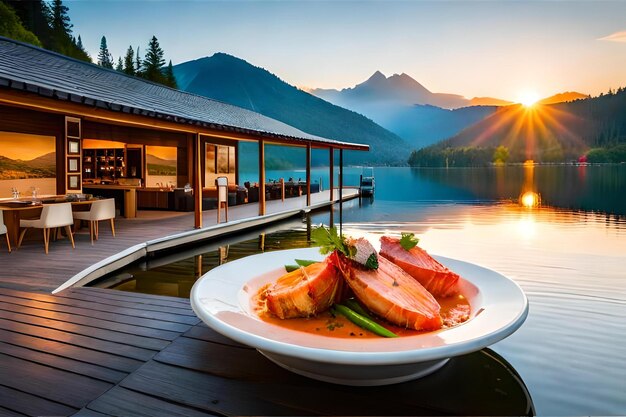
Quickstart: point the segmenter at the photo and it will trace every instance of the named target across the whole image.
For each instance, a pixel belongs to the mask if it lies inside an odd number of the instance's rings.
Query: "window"
[[[205,143],[205,186],[213,186],[217,177],[222,176],[228,177],[230,183],[235,183],[236,161],[235,146],[219,145],[209,143]]]

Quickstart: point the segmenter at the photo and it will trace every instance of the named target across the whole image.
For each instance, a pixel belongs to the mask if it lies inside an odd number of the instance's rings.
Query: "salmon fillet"
[[[418,282],[399,267],[387,259],[379,257],[379,269],[364,269],[355,262],[350,260],[336,253],[331,256],[338,265],[346,281],[356,296],[370,311],[396,325],[417,330],[435,330],[442,327],[442,320],[440,316],[440,306],[431,294]]]
[[[403,248],[400,244],[400,239],[384,236],[380,238],[381,246],[380,255],[381,255],[400,267],[419,282],[432,294],[437,297],[446,297],[458,293],[457,282],[460,276],[453,272],[430,256],[427,252],[416,246],[408,251]]]
[[[284,275],[266,289],[266,305],[269,311],[282,319],[312,316],[329,308],[341,296],[342,280],[334,265],[324,261],[298,269]]]

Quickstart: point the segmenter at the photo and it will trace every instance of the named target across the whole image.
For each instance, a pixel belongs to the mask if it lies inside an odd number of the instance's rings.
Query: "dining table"
[[[0,200],[0,210],[2,210],[3,218],[11,244],[17,246],[20,230],[20,219],[34,219],[39,218],[42,210],[45,205],[70,202],[72,205],[72,211],[84,211],[88,210],[95,199],[77,198],[69,199],[65,196],[48,196],[35,199],[29,198]]]

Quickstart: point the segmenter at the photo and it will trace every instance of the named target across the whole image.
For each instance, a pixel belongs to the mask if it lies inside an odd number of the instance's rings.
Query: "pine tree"
[[[124,71],[123,62],[121,57],[119,57],[118,60],[117,64],[115,68],[116,71],[122,72]]]
[[[142,62],[140,58],[140,49],[138,45],[136,53],[135,68],[135,75],[140,76],[142,76],[143,73]]]
[[[106,38],[105,36],[102,36],[101,41],[97,64],[103,67],[113,69],[113,61],[112,56],[108,49]]]
[[[86,52],[80,35],[79,35],[76,42],[76,46],[81,50]]]
[[[53,0],[49,6],[44,0],[0,0],[4,3],[12,7],[23,23],[24,27],[32,32],[39,38],[43,47],[72,57],[86,61],[91,62],[91,59],[84,49],[79,48],[77,42],[72,35],[72,25],[68,14],[69,8],[63,5],[62,0]]]
[[[25,27],[38,37],[44,48],[51,49],[52,40],[51,19],[51,13],[49,8],[45,1],[41,0],[24,1],[22,0],[4,0],[3,2],[13,8]]]
[[[59,52],[67,55],[71,54],[73,45],[71,31],[72,33],[72,24],[70,23],[70,19],[68,15],[68,7],[64,5],[61,0],[53,0],[50,11],[50,20],[52,32],[52,49]]]
[[[84,47],[80,34],[75,42],[76,47],[83,55],[89,59],[86,59],[90,62],[91,62],[91,58],[90,56]]]
[[[164,84],[172,88],[178,88],[176,79],[173,70],[172,62],[170,59],[168,66],[166,67],[164,72],[165,82]]]
[[[162,83],[164,82],[164,77],[162,71],[165,61],[163,57],[164,53],[159,44],[156,36],[153,36],[150,41],[148,47],[143,63],[144,69],[143,74],[144,78],[155,82]]]
[[[129,75],[135,75],[134,53],[133,47],[129,45],[129,47],[124,58],[124,61],[123,72]]]

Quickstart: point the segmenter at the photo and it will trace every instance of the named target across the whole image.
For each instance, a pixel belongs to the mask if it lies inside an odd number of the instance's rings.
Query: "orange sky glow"
[[[55,151],[55,138],[52,137],[4,132],[0,132],[0,155],[12,159],[18,159],[26,161],[34,159],[38,157]]]

